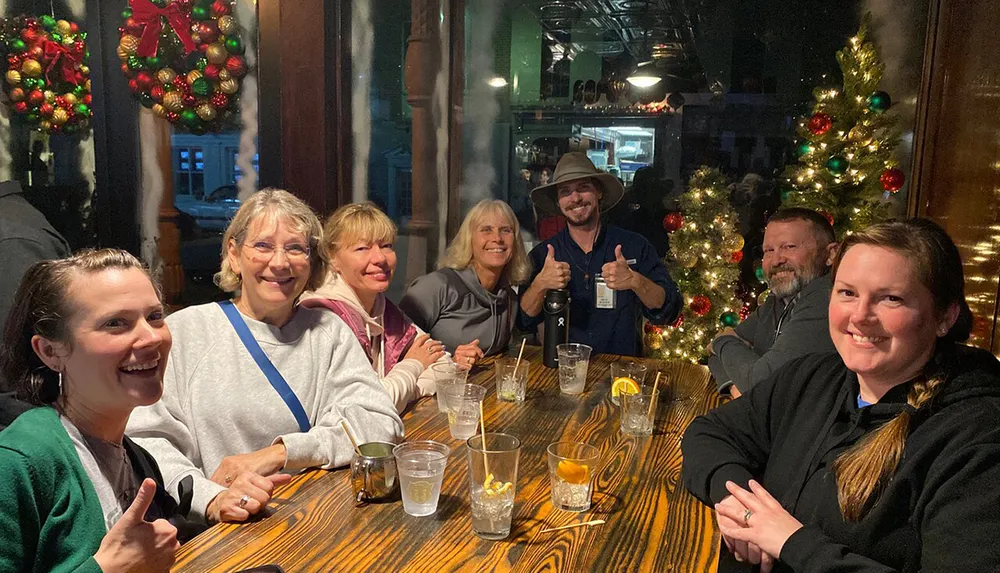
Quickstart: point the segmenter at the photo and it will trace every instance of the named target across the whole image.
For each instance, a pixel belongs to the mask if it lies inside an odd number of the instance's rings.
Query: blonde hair
[[[841,244],[833,271],[834,281],[845,253],[855,245],[867,245],[886,248],[906,257],[913,267],[919,280],[931,293],[936,312],[942,314],[955,304],[959,309],[958,318],[945,335],[939,336],[937,346],[921,377],[913,381],[907,396],[908,407],[888,422],[839,455],[834,464],[841,513],[847,521],[858,522],[878,498],[895,473],[902,456],[915,414],[930,403],[944,385],[952,368],[950,352],[955,343],[966,340],[970,335],[972,315],[965,300],[963,271],[960,253],[946,232],[933,222],[925,219],[913,219],[906,221],[877,224],[850,235]]]
[[[504,275],[510,285],[524,284],[529,279],[532,268],[521,237],[519,223],[512,209],[501,200],[483,200],[474,206],[465,217],[455,237],[449,245],[440,262],[439,269],[444,267],[459,270],[467,268],[473,263],[472,241],[475,230],[481,220],[489,214],[499,214],[508,220],[514,232],[511,258],[504,268]]]
[[[345,205],[339,208],[329,216],[324,226],[324,232],[328,253],[331,257],[340,249],[349,244],[360,241],[375,242],[395,242],[397,234],[397,227],[373,202],[365,202]]]
[[[324,248],[320,248],[323,244],[323,232],[321,224],[312,209],[301,200],[285,190],[267,188],[254,193],[242,205],[230,223],[222,239],[221,260],[221,270],[215,274],[214,281],[223,291],[232,293],[238,290],[242,283],[242,278],[233,269],[228,260],[228,250],[230,242],[240,245],[244,242],[251,226],[259,220],[274,222],[281,220],[291,223],[293,230],[306,236],[309,243],[311,271],[305,290],[314,290],[322,284],[328,265],[328,256]]]

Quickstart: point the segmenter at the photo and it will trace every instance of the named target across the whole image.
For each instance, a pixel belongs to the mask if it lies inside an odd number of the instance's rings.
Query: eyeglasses
[[[280,247],[268,242],[259,241],[252,243],[244,243],[243,245],[251,248],[253,252],[253,258],[260,260],[270,260],[278,251],[283,252],[287,259],[292,260],[302,260],[307,259],[310,255],[312,249],[308,246],[296,243],[288,244],[283,247]]]

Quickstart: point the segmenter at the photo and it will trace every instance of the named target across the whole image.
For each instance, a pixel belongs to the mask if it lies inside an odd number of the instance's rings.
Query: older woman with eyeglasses
[[[222,265],[215,282],[225,291],[235,293],[232,301],[189,307],[166,319],[175,338],[164,380],[164,398],[153,406],[137,409],[129,423],[128,434],[153,454],[159,463],[169,490],[174,492],[183,478],[193,476],[192,514],[210,521],[243,521],[265,508],[276,485],[288,479],[282,475],[313,467],[331,468],[348,464],[354,451],[341,423],[348,422],[359,441],[395,441],[402,433],[402,422],[348,326],[330,312],[296,306],[302,292],[320,285],[328,266],[320,223],[310,208],[285,190],[265,189],[250,197],[241,207],[223,237]]]

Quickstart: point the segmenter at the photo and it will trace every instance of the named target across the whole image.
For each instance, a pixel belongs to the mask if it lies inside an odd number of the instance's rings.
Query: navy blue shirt
[[[591,253],[585,254],[570,236],[566,227],[552,238],[535,246],[530,253],[533,269],[529,283],[534,280],[543,267],[548,245],[553,244],[556,260],[570,264],[571,276],[568,286],[571,295],[569,341],[586,344],[592,347],[594,352],[637,356],[641,353],[640,334],[640,312],[653,324],[666,324],[675,320],[681,308],[681,297],[665,266],[650,243],[640,235],[612,225],[602,226]],[[666,297],[661,308],[647,309],[632,290],[615,291],[615,309],[599,309],[595,307],[595,276],[601,273],[604,264],[615,261],[615,247],[621,245],[624,258],[629,261],[632,269],[665,289]],[[544,312],[532,318],[519,309],[518,322],[522,329],[532,331],[543,321]]]

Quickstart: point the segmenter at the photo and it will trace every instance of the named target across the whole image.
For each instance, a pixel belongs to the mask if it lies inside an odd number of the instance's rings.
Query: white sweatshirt
[[[397,412],[402,413],[410,403],[423,397],[433,395],[437,389],[432,371],[417,359],[400,359],[388,373],[385,368],[385,341],[383,324],[386,300],[383,294],[378,293],[371,316],[364,308],[353,289],[334,272],[329,272],[323,285],[315,291],[308,291],[301,296],[302,301],[312,298],[323,298],[342,302],[348,305],[360,315],[365,322],[366,332],[371,343],[373,367],[376,371],[385,389],[396,406]],[[450,356],[446,354],[439,359],[437,363],[450,363]],[[425,333],[414,325],[418,336]]]
[[[226,488],[208,480],[226,456],[249,453],[280,442],[288,449],[284,471],[290,474],[309,467],[330,468],[349,464],[354,450],[340,423],[346,419],[359,443],[374,441],[396,442],[403,433],[403,424],[350,329],[331,312],[299,307],[291,321],[280,329],[243,315],[248,328],[300,401],[313,428],[302,434],[292,413],[253,360],[219,306],[213,303],[184,309],[166,318],[174,340],[164,378],[163,398],[154,405],[134,409],[125,433],[154,456],[161,470],[168,491],[178,499],[177,485],[188,474],[195,478],[191,514],[203,518],[209,502]]]

